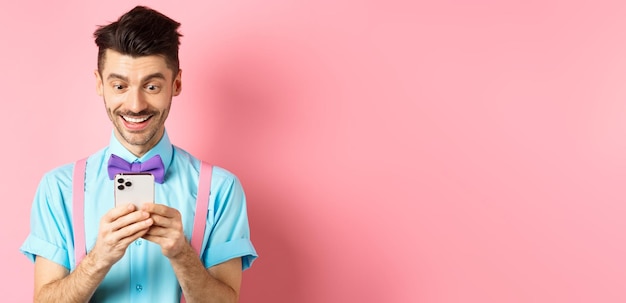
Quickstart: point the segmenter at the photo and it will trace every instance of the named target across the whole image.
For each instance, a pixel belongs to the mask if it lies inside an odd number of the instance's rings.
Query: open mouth
[[[120,115],[123,121],[125,127],[130,130],[141,130],[148,126],[150,120],[153,116],[154,115],[140,116],[130,116]]]
[[[126,122],[135,123],[141,123],[146,121],[152,117],[152,116],[139,117],[121,116]]]

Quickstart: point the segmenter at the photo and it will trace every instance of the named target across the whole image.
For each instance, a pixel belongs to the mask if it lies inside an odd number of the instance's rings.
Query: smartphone
[[[150,202],[154,202],[154,176],[149,173],[120,173],[115,176],[114,183],[115,206],[131,203],[135,205],[139,208],[143,203]]]

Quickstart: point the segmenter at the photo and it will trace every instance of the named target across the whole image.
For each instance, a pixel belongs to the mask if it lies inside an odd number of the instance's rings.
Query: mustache
[[[120,111],[116,112],[116,114],[129,117],[141,117],[153,115],[157,115],[155,111],[147,110],[143,110],[141,111],[136,113],[136,112],[127,111],[123,112]]]

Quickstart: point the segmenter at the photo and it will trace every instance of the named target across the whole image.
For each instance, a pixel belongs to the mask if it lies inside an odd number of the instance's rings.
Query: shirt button
[[[137,284],[136,286],[136,290],[139,292],[140,292],[144,289],[143,288],[141,284]]]
[[[139,239],[135,241],[135,244],[138,246],[142,245],[142,241],[143,240]]]

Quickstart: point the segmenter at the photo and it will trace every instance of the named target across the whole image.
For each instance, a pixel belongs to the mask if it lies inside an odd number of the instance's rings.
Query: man
[[[242,273],[257,256],[250,239],[244,192],[238,180],[232,173],[218,167],[213,168],[204,236],[199,256],[189,242],[193,228],[197,193],[199,185],[201,162],[183,150],[171,144],[164,126],[173,97],[181,93],[181,72],[178,59],[179,23],[149,8],[137,6],[109,25],[98,28],[94,34],[98,48],[98,68],[95,72],[98,94],[103,97],[106,111],[114,127],[109,146],[87,158],[84,179],[84,228],[86,254],[82,260],[75,254],[81,239],[74,239],[82,227],[74,223],[79,212],[72,214],[74,186],[78,182],[73,178],[74,164],[65,165],[46,174],[39,185],[33,204],[31,216],[31,231],[20,250],[35,263],[34,297],[36,302],[179,302],[182,294],[187,302],[238,302]],[[164,172],[163,183],[155,183],[155,201],[138,207],[131,204],[115,206],[112,175],[108,172],[110,163],[115,156],[135,164],[160,157]]]

